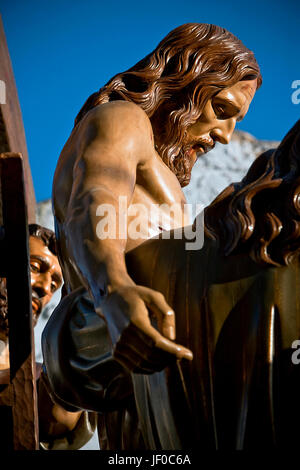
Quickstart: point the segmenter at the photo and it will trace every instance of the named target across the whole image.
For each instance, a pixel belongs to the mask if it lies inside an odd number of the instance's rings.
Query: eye
[[[40,267],[39,263],[31,261],[30,264],[30,266],[31,272],[35,273],[39,273],[40,271]]]
[[[58,287],[56,283],[54,282],[52,282],[51,285],[51,291],[52,293],[56,291]]]
[[[230,103],[221,102],[218,100],[212,102],[212,107],[217,119],[224,120],[229,119],[233,117],[239,113],[240,111],[238,108]]]
[[[225,110],[224,106],[223,106],[219,104],[214,104],[213,107],[215,113],[217,117],[221,117],[225,114]]]

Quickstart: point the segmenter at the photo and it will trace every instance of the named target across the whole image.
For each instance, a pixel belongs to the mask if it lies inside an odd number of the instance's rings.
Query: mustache
[[[38,306],[38,309],[36,313],[37,314],[39,314],[40,313],[42,308],[42,304],[40,298],[37,293],[33,290],[32,291],[32,301],[33,299]]]
[[[189,156],[191,151],[194,150],[197,154],[201,150],[201,154],[207,153],[215,147],[215,142],[213,138],[206,136],[208,137],[200,137],[189,140],[189,142],[183,145],[177,156],[174,161],[173,169],[172,170],[176,175],[182,187],[186,186],[189,184],[191,177],[191,173],[193,165],[193,162],[191,161]]]
[[[192,140],[189,144],[190,148],[192,148],[196,151],[198,150],[196,149],[202,148],[205,154],[211,150],[215,147],[215,142],[213,138],[207,136],[207,137],[196,138]]]

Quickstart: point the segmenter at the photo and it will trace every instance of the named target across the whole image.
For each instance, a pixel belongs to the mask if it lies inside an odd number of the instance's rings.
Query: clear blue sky
[[[51,194],[52,179],[59,154],[73,126],[74,117],[87,97],[107,82],[113,75],[130,67],[156,47],[157,43],[173,28],[187,22],[213,23],[225,27],[240,38],[248,48],[253,50],[260,65],[264,81],[253,102],[247,116],[238,127],[262,139],[280,140],[300,116],[300,104],[292,104],[292,82],[300,79],[300,0],[253,0],[249,1],[219,0],[204,1],[194,0],[107,1],[97,0],[0,0],[0,7],[19,95],[36,195],[38,201],[49,198]]]

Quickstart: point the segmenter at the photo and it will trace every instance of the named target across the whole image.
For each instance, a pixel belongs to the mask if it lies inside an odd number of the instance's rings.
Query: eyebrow
[[[241,89],[242,90],[244,90],[249,93],[249,94],[252,99],[254,95],[256,90],[254,89],[253,88],[251,85],[247,84],[248,85],[243,85]]]
[[[33,255],[30,255],[30,259],[35,259],[39,260],[48,270],[50,267],[50,265],[46,258],[43,257],[39,255]],[[62,277],[58,272],[54,272],[52,275],[52,279],[61,284],[63,282],[63,278]]]
[[[226,104],[232,105],[237,111],[241,111],[240,110],[242,106],[240,107],[233,101],[230,99],[220,97],[216,97],[215,100],[220,100]]]
[[[230,99],[219,97],[214,98],[217,100],[218,99],[224,102],[225,103],[230,105],[234,107],[235,108],[237,113],[241,111],[241,107],[238,106],[235,102]],[[246,114],[243,115],[237,118],[237,122],[239,122],[243,120]]]
[[[37,255],[33,254],[31,255],[30,256],[30,260],[32,259],[36,259],[40,261],[47,266],[50,267],[49,263],[46,258],[45,258],[40,255]]]

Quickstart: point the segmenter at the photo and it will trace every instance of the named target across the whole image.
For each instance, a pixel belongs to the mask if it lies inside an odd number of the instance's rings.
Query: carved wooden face
[[[198,157],[210,150],[214,147],[216,141],[224,144],[228,144],[230,140],[236,124],[244,118],[247,112],[256,90],[257,84],[257,80],[241,81],[228,88],[222,90],[212,98],[208,100],[199,119],[187,129],[187,139],[193,143],[190,152],[190,156],[194,164]]]
[[[29,239],[30,259],[31,277],[32,299],[32,304],[33,324],[35,325],[42,310],[50,300],[53,294],[62,284],[62,275],[60,266],[57,258],[47,247],[40,238],[31,235]]]
[[[48,248],[40,238],[31,235],[29,238],[30,261],[31,275],[32,299],[32,305],[33,325],[35,326],[42,310],[50,300],[53,294],[62,284],[62,273],[57,258]],[[8,335],[7,306],[6,278],[0,278],[0,340],[5,341]]]

